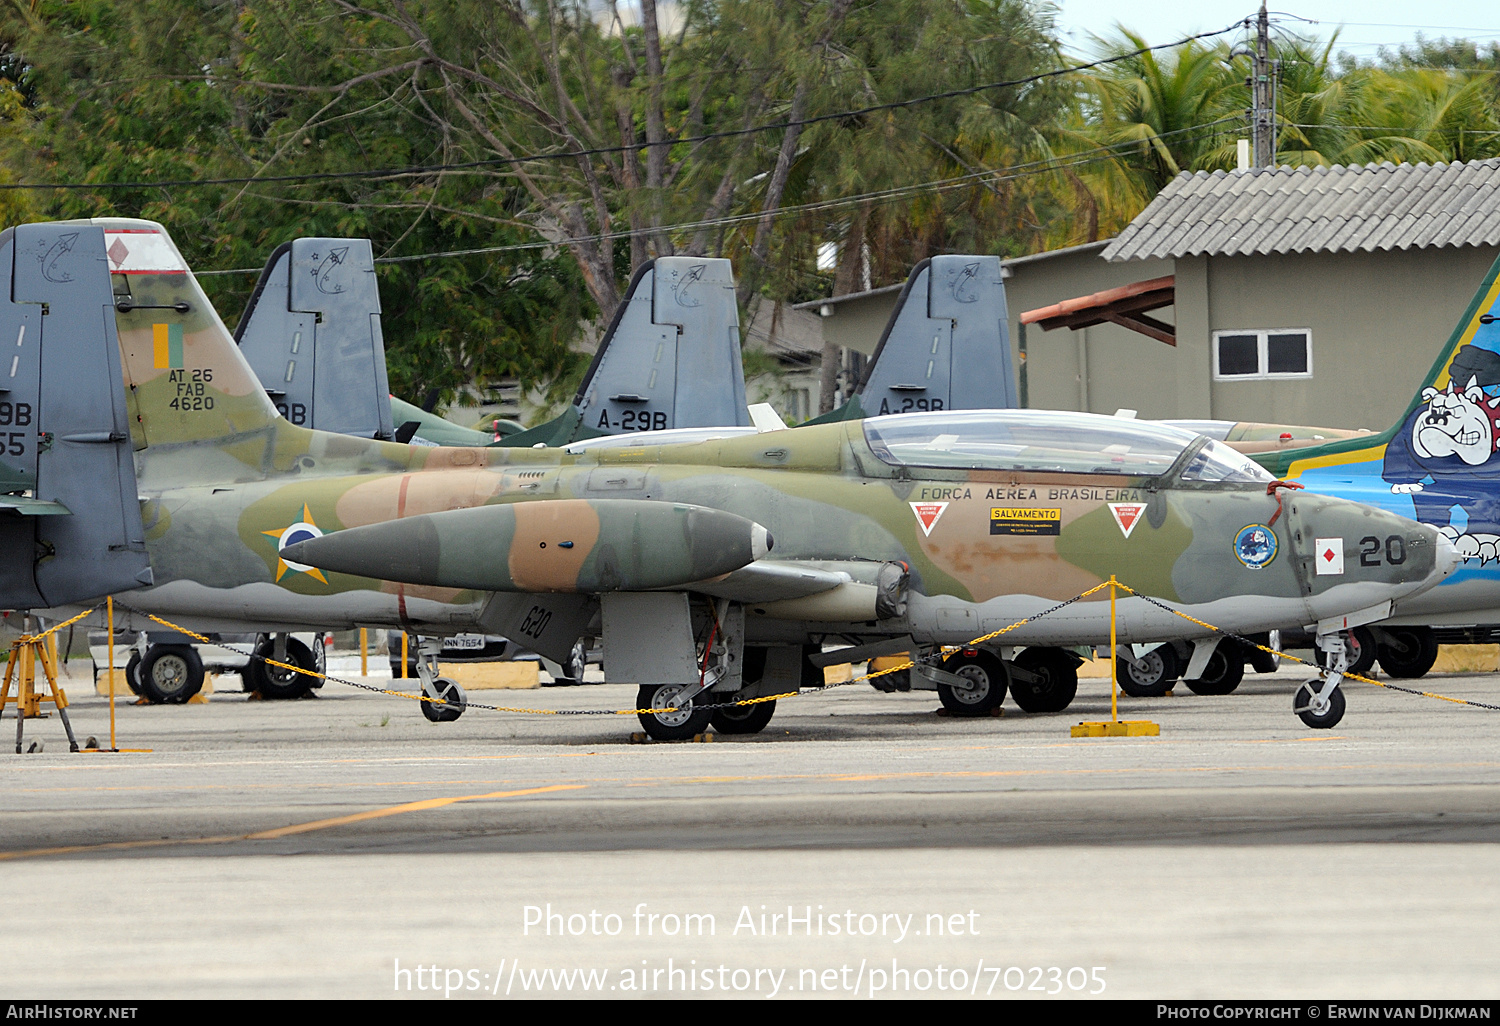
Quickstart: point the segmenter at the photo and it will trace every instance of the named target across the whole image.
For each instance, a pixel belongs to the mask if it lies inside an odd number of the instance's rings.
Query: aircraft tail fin
[[[811,423],[893,413],[954,409],[1014,408],[1019,404],[1009,339],[1006,300],[999,257],[951,254],[922,261],[912,271],[850,403]]]
[[[136,456],[137,477],[143,490],[209,483],[228,483],[303,472],[317,462],[336,457],[350,465],[384,466],[406,461],[406,449],[373,439],[319,432],[291,424],[282,417],[167,232],[159,223],[135,219],[102,218],[70,224],[102,228],[112,289],[130,435]]]
[[[1273,453],[1256,454],[1257,461],[1279,476],[1288,474],[1296,463],[1300,465],[1329,456],[1386,446],[1403,430],[1418,409],[1427,406],[1438,394],[1450,391],[1475,396],[1489,409],[1500,400],[1500,259],[1496,259],[1483,279],[1451,334],[1401,416],[1384,432]],[[1472,464],[1486,461],[1475,455],[1464,459]]]
[[[122,376],[106,232],[84,221],[23,225],[0,233],[0,279],[6,284],[0,302],[0,493],[0,608],[25,609],[68,604],[152,584],[132,455],[132,428]]]
[[[380,315],[381,308],[369,239],[300,238],[276,248],[269,259],[234,333],[236,342],[284,418],[294,425],[370,438],[391,439],[394,433]]]
[[[643,265],[637,271],[581,383],[571,409],[551,423],[501,439],[499,445],[561,445],[597,435],[691,427],[750,426],[742,367],[737,303],[731,261],[712,258],[663,257]]]

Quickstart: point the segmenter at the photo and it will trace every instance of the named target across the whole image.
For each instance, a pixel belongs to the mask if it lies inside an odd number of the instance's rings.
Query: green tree
[[[146,5],[43,2],[28,19],[9,12],[0,32],[22,60],[36,100],[24,130],[0,137],[7,168],[34,181],[97,183],[324,173],[335,176],[376,167],[443,162],[452,151],[440,128],[373,82],[344,90],[338,117],[316,117],[329,99],[320,89],[246,85],[293,36],[317,35],[318,19],[282,5],[168,0]],[[34,194],[35,212],[55,217],[142,216],[166,223],[193,266],[257,268],[277,244],[302,234],[371,237],[378,258],[501,246],[532,247],[537,236],[515,218],[515,197],[482,174],[442,174],[198,186],[79,189]],[[569,349],[581,321],[596,313],[567,254],[518,247],[509,252],[379,265],[392,389],[417,402],[506,379],[545,383],[578,359]],[[300,73],[312,80],[344,81],[360,54],[308,47],[299,53]],[[232,324],[255,280],[253,273],[204,278],[214,302]]]

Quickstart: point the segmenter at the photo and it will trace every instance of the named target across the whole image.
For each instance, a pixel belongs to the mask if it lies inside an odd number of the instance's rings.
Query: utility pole
[[[1274,167],[1276,159],[1273,76],[1273,68],[1269,53],[1269,26],[1266,2],[1262,0],[1257,20],[1257,37],[1255,50],[1252,56],[1252,75],[1250,83],[1252,104],[1251,118],[1252,150],[1252,166],[1256,168]]]

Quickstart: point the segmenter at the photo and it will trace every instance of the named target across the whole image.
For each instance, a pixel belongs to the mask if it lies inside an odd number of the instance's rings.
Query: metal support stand
[[[79,747],[66,711],[68,702],[65,694],[57,682],[56,660],[45,637],[31,634],[32,617],[26,616],[24,635],[13,643],[3,685],[0,689],[0,715],[8,702],[14,701],[17,713],[16,754],[23,752],[24,723],[26,719],[43,717],[40,707],[44,703],[51,703],[57,710],[67,733],[71,752],[79,752]],[[36,686],[36,667],[40,661],[45,680],[45,688],[39,692]],[[13,681],[16,693],[11,697]]]

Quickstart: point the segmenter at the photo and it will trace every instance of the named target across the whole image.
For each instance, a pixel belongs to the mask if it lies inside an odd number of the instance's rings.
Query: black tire
[[[1313,696],[1314,691],[1322,682],[1315,679],[1301,684],[1294,696],[1293,709],[1306,725],[1315,729],[1328,729],[1338,725],[1345,711],[1345,699],[1341,688],[1336,687],[1330,695],[1327,709],[1317,713],[1308,708]]]
[[[1376,652],[1381,668],[1391,677],[1409,679],[1422,677],[1431,669],[1438,655],[1439,646],[1431,627],[1392,627],[1382,629],[1397,643],[1393,645],[1382,644],[1377,646]]]
[[[434,702],[424,696],[420,702],[422,713],[429,720],[436,723],[456,721],[463,714],[467,705],[466,693],[458,683],[448,678],[439,677],[434,680],[435,693],[442,703]]]
[[[1279,630],[1249,635],[1249,640],[1275,650],[1275,652],[1266,652],[1258,648],[1248,648],[1245,657],[1248,664],[1256,673],[1267,674],[1276,672],[1280,665],[1281,635]]]
[[[183,703],[201,690],[204,682],[204,669],[201,659],[193,647],[186,645],[150,645],[139,664],[138,673],[139,693],[153,704]]]
[[[140,695],[139,670],[141,659],[139,652],[135,650],[130,657],[124,669],[125,683],[133,694]]]
[[[938,694],[943,706],[952,715],[962,717],[975,717],[985,715],[1002,704],[1007,690],[1009,674],[1001,660],[985,650],[972,649],[954,653],[942,662],[943,669],[972,681],[977,687],[962,690],[942,684],[937,685]]]
[[[1345,642],[1347,665],[1345,672],[1358,675],[1367,675],[1375,663],[1379,649],[1372,631],[1366,627],[1356,627],[1347,632]],[[1326,656],[1321,648],[1314,648],[1317,665],[1326,669]]]
[[[764,729],[774,715],[776,701],[772,700],[751,705],[728,707],[714,710],[710,718],[710,722],[716,732],[728,735],[745,735],[758,733]]]
[[[1121,656],[1117,658],[1117,677],[1121,691],[1132,697],[1161,697],[1172,689],[1181,672],[1176,652],[1170,644],[1165,644],[1144,655],[1138,663],[1134,663]]]
[[[1245,670],[1245,663],[1237,645],[1226,639],[1219,644],[1207,662],[1202,678],[1183,680],[1189,689],[1199,695],[1226,695],[1235,691],[1242,681]]]
[[[562,675],[554,678],[548,686],[578,686],[583,684],[587,663],[587,647],[585,642],[581,637],[570,651],[568,659],[561,665]]]
[[[265,663],[264,658],[274,658],[274,642],[268,638],[256,644],[255,655],[243,671],[246,690],[257,692],[265,699],[291,699],[300,698],[311,690],[314,679],[304,674]],[[287,638],[286,659],[279,661],[309,670],[316,670],[316,658],[304,643],[294,638]]]
[[[1018,707],[1029,713],[1064,711],[1076,696],[1078,681],[1076,660],[1061,648],[1033,647],[1023,651],[1014,661],[1018,667],[1044,678],[1042,682],[1033,684],[1012,678],[1010,690],[1012,697]]]
[[[643,712],[636,714],[647,734],[654,739],[663,741],[688,740],[706,731],[713,713],[689,699],[685,705],[673,712],[659,714]],[[641,685],[638,692],[637,709],[675,708],[674,697],[687,686],[676,684]]]

